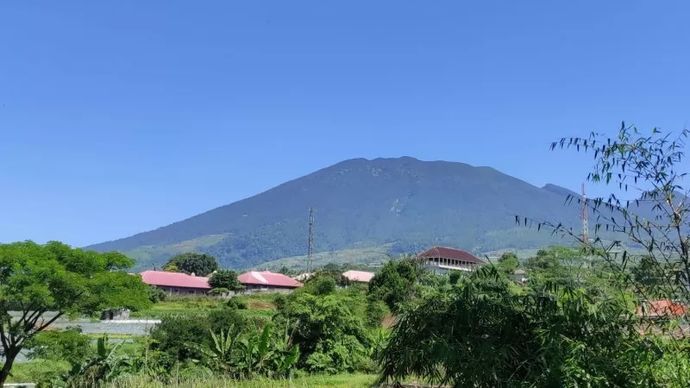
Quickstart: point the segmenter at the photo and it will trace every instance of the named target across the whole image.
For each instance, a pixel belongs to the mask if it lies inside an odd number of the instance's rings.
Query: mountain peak
[[[514,224],[515,215],[577,222],[577,214],[564,207],[562,198],[552,193],[566,190],[555,185],[548,185],[542,189],[488,167],[474,167],[464,163],[441,161],[424,161],[408,156],[391,158],[350,159],[282,184],[249,198],[220,207],[170,225],[122,239],[89,247],[98,250],[117,250],[135,257],[140,267],[160,264],[170,256],[183,250],[208,253],[217,257],[223,265],[236,268],[252,267],[277,258],[304,255],[307,229],[307,208],[316,209],[316,251],[324,252],[355,248],[393,246],[396,252],[412,252],[420,248],[437,245],[453,246],[477,253],[504,248],[530,248],[548,243],[551,237],[547,234],[538,235]]]

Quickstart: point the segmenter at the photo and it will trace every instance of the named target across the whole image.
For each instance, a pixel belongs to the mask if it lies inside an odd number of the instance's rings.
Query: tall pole
[[[308,260],[307,267],[307,273],[311,272],[312,260],[314,240],[313,230],[314,228],[314,219],[313,208],[309,208],[308,229],[308,241],[307,262]]]
[[[582,206],[581,211],[582,229],[583,227],[582,234],[582,239],[584,244],[588,246],[589,244],[589,237],[588,218],[587,199],[585,191],[585,185],[586,184],[582,183],[582,189],[581,204]]]

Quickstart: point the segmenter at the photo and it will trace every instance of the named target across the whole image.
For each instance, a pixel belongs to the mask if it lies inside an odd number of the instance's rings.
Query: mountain
[[[540,188],[489,167],[475,167],[463,163],[440,161],[422,161],[409,157],[396,158],[360,159],[348,160],[285,183],[252,197],[223,206],[161,228],[89,247],[101,251],[115,250],[123,252],[138,260],[138,268],[162,264],[171,254],[193,250],[214,254],[223,265],[235,268],[246,268],[283,257],[303,255],[306,251],[308,209],[313,207],[315,215],[315,252],[329,252],[386,247],[388,253],[413,252],[432,245],[456,246],[478,253],[507,248],[517,249],[537,247],[554,242],[554,238],[547,232],[526,228],[515,224],[515,215],[541,220],[551,220],[575,227],[579,222],[577,204],[565,205],[565,198],[570,191],[552,184]]]

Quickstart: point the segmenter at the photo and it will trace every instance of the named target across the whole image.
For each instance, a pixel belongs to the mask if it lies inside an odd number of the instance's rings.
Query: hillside
[[[316,220],[315,252],[334,252],[349,249],[385,249],[390,253],[412,252],[431,245],[447,245],[460,247],[477,253],[506,248],[530,248],[554,242],[548,233],[531,230],[515,225],[515,215],[558,221],[568,225],[578,225],[577,205],[564,205],[564,199],[569,191],[554,185],[537,187],[488,167],[474,167],[463,163],[439,161],[422,161],[408,157],[384,159],[354,159],[345,161],[283,184],[254,196],[151,231],[89,247],[100,251],[115,250],[124,252],[137,259],[139,268],[161,265],[172,253],[193,250],[206,252],[217,256],[223,265],[238,268],[247,268],[280,258],[303,255],[306,251],[308,208],[314,208]]]

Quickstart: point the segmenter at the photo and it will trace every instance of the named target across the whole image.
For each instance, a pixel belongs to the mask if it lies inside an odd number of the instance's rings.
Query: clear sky
[[[412,156],[425,160],[452,160],[493,167],[539,186],[550,181],[576,190],[585,175],[588,159],[570,154],[548,152],[549,142],[561,136],[615,131],[622,119],[644,128],[683,129],[690,119],[690,4],[686,1],[321,1],[51,1],[7,0],[0,2],[0,241],[58,239],[78,246],[99,242],[158,227],[266,190],[275,185],[348,158]]]

